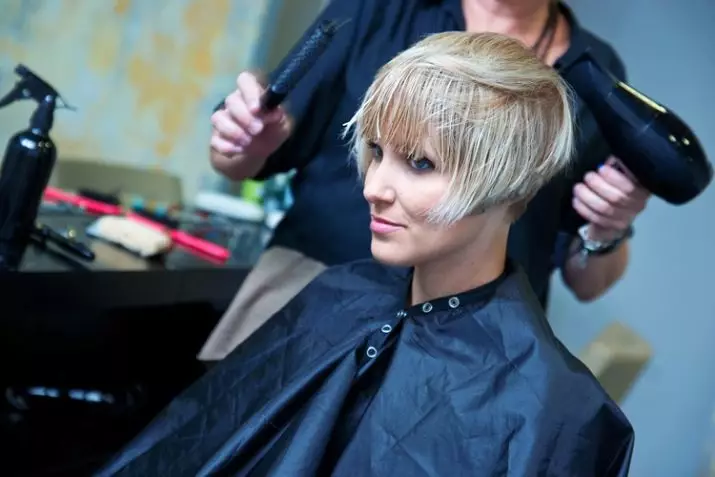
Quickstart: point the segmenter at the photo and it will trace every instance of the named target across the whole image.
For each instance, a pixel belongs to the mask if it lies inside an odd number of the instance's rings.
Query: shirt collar
[[[584,31],[571,9],[562,2],[559,2],[559,8],[569,25],[570,31],[569,47],[559,60],[554,65],[555,69],[560,70],[568,66],[579,57],[588,47],[588,42]]]

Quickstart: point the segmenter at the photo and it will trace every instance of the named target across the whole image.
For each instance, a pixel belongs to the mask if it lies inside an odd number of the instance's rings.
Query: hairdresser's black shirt
[[[402,51],[428,34],[465,29],[460,0],[332,0],[317,20],[351,20],[344,25],[327,51],[289,97],[289,111],[295,116],[297,127],[292,137],[268,161],[258,178],[297,169],[292,185],[295,202],[277,228],[272,244],[292,248],[329,265],[361,259],[370,256],[369,212],[355,169],[350,160],[347,142],[340,137],[342,126],[355,112],[362,96],[371,83],[378,68]],[[566,177],[561,177],[545,187],[532,202],[524,216],[512,227],[509,242],[509,252],[524,268],[536,293],[545,305],[550,273],[564,261],[566,245],[576,229],[571,201],[573,185],[581,179],[586,171],[595,168],[607,158],[609,152],[589,112],[579,107],[579,135],[578,166]],[[571,47],[556,65],[561,68],[586,48],[591,48],[605,65],[609,66],[617,76],[624,77],[624,69],[615,52],[604,42],[581,28],[565,6],[560,6],[571,24]]]

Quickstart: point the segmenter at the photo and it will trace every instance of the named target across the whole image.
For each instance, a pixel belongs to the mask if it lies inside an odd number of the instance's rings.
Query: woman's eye
[[[371,142],[367,144],[370,150],[373,160],[381,160],[383,156],[383,152],[381,147],[375,143]]]
[[[424,158],[420,158],[418,159],[409,159],[408,162],[410,166],[414,169],[421,171],[426,171],[435,169],[434,163],[428,159]]]

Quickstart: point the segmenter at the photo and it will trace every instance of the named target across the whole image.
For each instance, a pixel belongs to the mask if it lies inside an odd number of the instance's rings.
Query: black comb
[[[345,23],[339,23],[331,20],[327,20],[320,23],[314,32],[303,44],[295,48],[289,57],[289,61],[284,61],[285,66],[275,75],[275,80],[267,89],[261,99],[261,108],[265,111],[272,110],[281,104],[285,98],[328,47],[336,32]]]

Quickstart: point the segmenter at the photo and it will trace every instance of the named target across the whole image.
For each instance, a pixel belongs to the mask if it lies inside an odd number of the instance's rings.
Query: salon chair
[[[589,343],[581,353],[579,357],[599,381],[611,398],[620,405],[652,357],[652,351],[650,345],[633,330],[621,323],[615,322],[604,329],[602,333]]]

